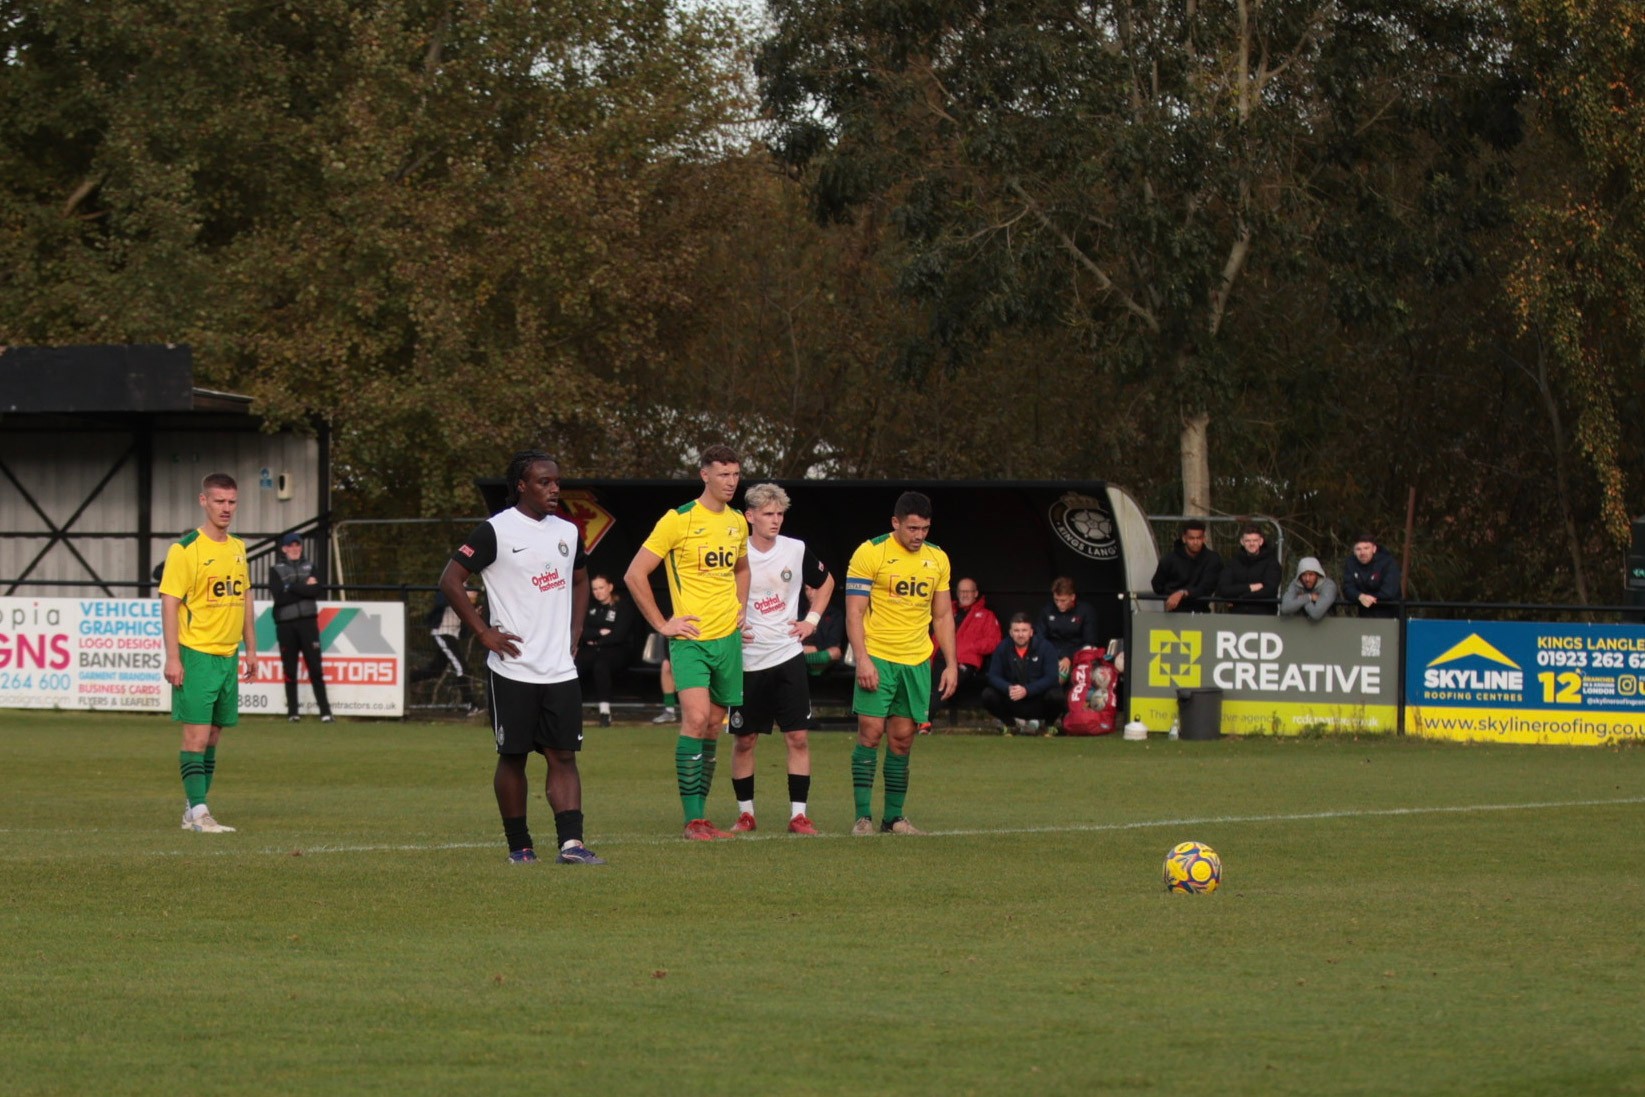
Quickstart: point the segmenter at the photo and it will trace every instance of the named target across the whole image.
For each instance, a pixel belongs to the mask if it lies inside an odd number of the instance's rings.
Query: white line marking
[[[1297,822],[1321,820],[1549,810],[1645,804],[1645,796],[1608,799],[1322,811],[1318,812],[1186,817],[1113,823],[937,830],[927,831],[926,837],[991,837],[1011,835],[1115,832],[1171,827]],[[196,849],[149,850],[149,855],[163,857],[256,853],[275,856],[363,853],[427,852],[502,848],[502,840],[414,843],[292,845],[251,850],[234,848],[232,839],[222,839],[223,847],[211,849],[212,839],[202,836]],[[686,844],[676,833],[610,835],[590,840],[597,850],[612,846],[662,846]],[[0,828],[0,834],[83,834],[85,830]],[[736,841],[747,842],[790,840],[811,841],[781,833],[744,835]],[[818,839],[846,839],[852,836],[845,832],[819,834]]]

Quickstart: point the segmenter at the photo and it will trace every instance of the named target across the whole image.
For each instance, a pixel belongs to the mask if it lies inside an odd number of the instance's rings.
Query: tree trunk
[[[1210,516],[1210,483],[1208,437],[1209,412],[1197,411],[1183,416],[1180,440],[1180,453],[1184,498],[1183,513],[1187,515]]]

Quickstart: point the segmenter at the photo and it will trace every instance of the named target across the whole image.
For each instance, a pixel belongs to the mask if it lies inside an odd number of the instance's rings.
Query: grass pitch
[[[760,743],[758,835],[715,844],[680,841],[671,728],[590,728],[582,763],[590,843],[610,867],[508,866],[491,793],[488,731],[465,725],[248,721],[225,737],[211,805],[236,835],[182,833],[175,728],[162,718],[8,713],[0,722],[0,949],[0,1092],[11,1094],[555,1093],[622,1094],[1577,1094],[1645,1092],[1640,915],[1645,909],[1645,750],[1460,746],[1393,739],[1174,743],[931,736],[915,745],[908,814],[931,836],[850,838],[849,735],[816,734],[812,815],[825,837],[788,837],[781,742]],[[1217,848],[1226,864],[1223,889],[1208,898],[1165,895],[1159,863],[1173,843],[1193,837]],[[712,801],[722,827],[733,817],[727,743]],[[532,827],[542,848],[554,844],[536,760]]]

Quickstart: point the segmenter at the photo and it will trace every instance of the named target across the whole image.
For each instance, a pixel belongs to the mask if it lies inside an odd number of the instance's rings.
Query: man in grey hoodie
[[[1279,612],[1282,617],[1303,613],[1316,622],[1327,615],[1337,598],[1337,585],[1325,575],[1319,561],[1312,556],[1301,559],[1296,578],[1290,583],[1280,602]]]

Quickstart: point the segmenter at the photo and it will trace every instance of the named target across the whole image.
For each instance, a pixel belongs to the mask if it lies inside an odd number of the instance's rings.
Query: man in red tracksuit
[[[956,658],[959,673],[958,686],[948,705],[952,707],[963,692],[969,689],[975,693],[985,682],[984,669],[1002,638],[1002,631],[997,616],[988,607],[975,580],[968,577],[959,579],[954,587],[954,612],[956,623]],[[933,682],[943,669],[940,654],[933,643]],[[930,730],[928,723],[919,727],[922,734]]]

